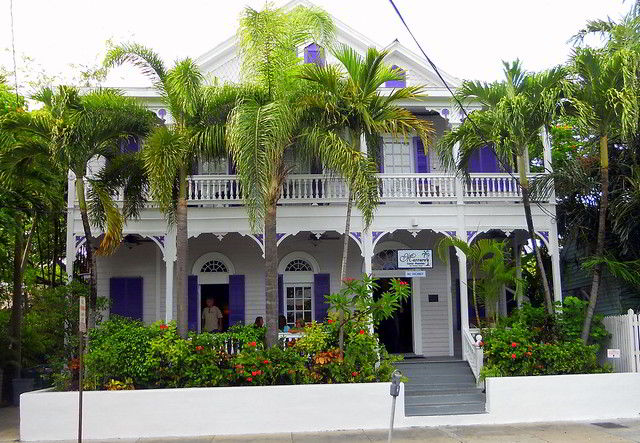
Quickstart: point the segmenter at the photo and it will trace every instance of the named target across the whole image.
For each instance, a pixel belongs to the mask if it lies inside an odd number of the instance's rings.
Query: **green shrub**
[[[595,344],[586,345],[579,339],[587,303],[574,297],[568,297],[564,302],[561,313],[555,316],[547,314],[544,308],[535,308],[530,305],[525,305],[510,317],[500,321],[496,328],[483,330],[484,352],[484,366],[482,372],[482,377],[571,374],[607,372],[609,368],[603,368],[598,364],[597,353],[601,342],[608,337],[608,333],[602,324],[602,317],[595,318],[590,337]]]

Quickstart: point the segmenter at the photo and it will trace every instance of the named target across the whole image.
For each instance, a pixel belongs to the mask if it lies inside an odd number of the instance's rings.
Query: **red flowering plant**
[[[598,363],[597,355],[598,345],[585,345],[581,340],[564,333],[558,319],[547,314],[543,308],[536,308],[526,305],[510,317],[499,322],[496,327],[484,330],[483,342],[484,364],[481,377],[544,375],[588,373],[607,372],[608,368],[601,367]]]
[[[400,308],[403,301],[407,300],[411,292],[410,285],[403,281],[395,279],[391,280],[391,288],[374,299],[373,294],[379,286],[371,276],[363,275],[362,279],[343,278],[344,286],[340,292],[325,296],[332,312],[336,315],[331,319],[335,321],[339,335],[341,329],[348,335],[350,330],[356,328],[358,324],[366,324],[370,322],[375,326],[381,321],[392,316],[394,312]],[[344,343],[338,343],[340,350],[344,352]],[[357,331],[367,328],[358,327]]]

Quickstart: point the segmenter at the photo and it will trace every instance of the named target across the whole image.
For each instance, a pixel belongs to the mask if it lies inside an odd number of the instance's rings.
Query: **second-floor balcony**
[[[449,204],[461,201],[466,203],[517,202],[521,201],[521,193],[516,177],[506,173],[473,173],[466,178],[457,177],[452,174],[392,174],[382,173],[376,175],[379,201],[383,203],[401,202],[408,203],[442,203]],[[346,203],[348,198],[348,187],[344,179],[337,176],[318,174],[293,174],[287,177],[281,188],[280,204],[319,204]],[[243,204],[242,187],[236,175],[193,175],[188,178],[188,199],[190,203],[205,206],[222,206],[231,205],[235,206]],[[122,200],[122,195],[117,195],[116,200]],[[530,179],[535,178],[536,174],[530,174]]]

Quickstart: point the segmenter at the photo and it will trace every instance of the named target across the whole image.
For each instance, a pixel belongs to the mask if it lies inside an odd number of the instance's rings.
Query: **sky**
[[[108,38],[115,42],[134,41],[155,49],[169,65],[179,57],[198,57],[235,33],[239,15],[246,5],[260,10],[265,0],[153,0],[110,0],[106,2],[91,0],[13,0],[15,43],[20,75],[27,77],[26,68],[32,72],[42,70],[50,75],[66,78],[74,71],[71,65],[90,66],[100,63]],[[538,71],[567,61],[571,48],[568,39],[590,19],[611,17],[617,19],[632,7],[632,0],[474,0],[395,0],[396,4],[426,52],[441,70],[459,78],[491,81],[501,78],[503,60],[522,59],[526,69]],[[414,51],[418,50],[396,15],[388,0],[311,0],[382,47],[396,39]],[[0,64],[5,70],[12,71],[9,0],[0,0]],[[120,68],[108,76],[107,84],[114,86],[140,86],[146,84],[146,80],[126,69]],[[23,56],[33,59],[27,68]],[[285,4],[285,0],[275,0],[277,6]]]

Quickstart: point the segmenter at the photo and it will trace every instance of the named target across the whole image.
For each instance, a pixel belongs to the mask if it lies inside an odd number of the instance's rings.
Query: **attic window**
[[[326,61],[325,56],[324,48],[323,48],[315,43],[313,43],[304,48],[304,64],[311,63],[315,64],[318,66],[324,66]]]
[[[394,65],[390,68],[394,71],[398,71],[396,72],[401,75],[402,79],[398,80],[394,80],[388,81],[385,83],[385,87],[390,88],[401,88],[406,87],[406,71],[396,65]]]

